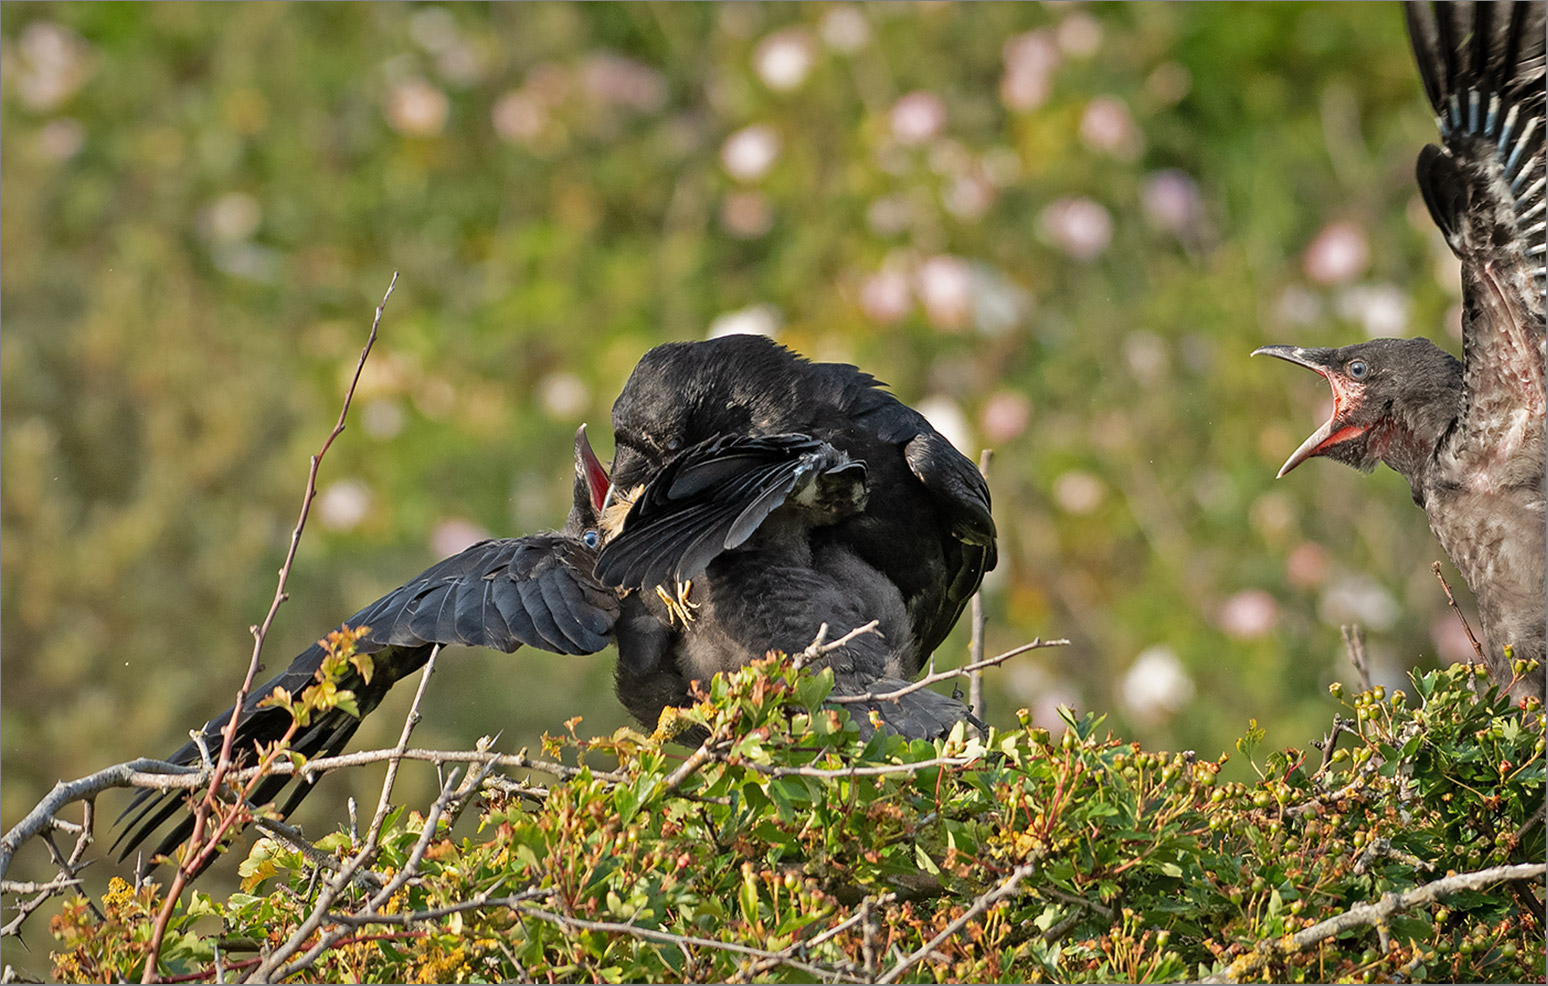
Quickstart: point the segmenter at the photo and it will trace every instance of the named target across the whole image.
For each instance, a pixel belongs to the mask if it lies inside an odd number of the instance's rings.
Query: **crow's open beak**
[[[1324,453],[1333,446],[1352,439],[1365,432],[1369,426],[1361,424],[1345,424],[1345,418],[1360,403],[1361,391],[1359,386],[1334,369],[1331,349],[1317,347],[1311,348],[1280,345],[1271,345],[1258,348],[1251,355],[1269,355],[1310,369],[1320,374],[1328,381],[1334,397],[1334,409],[1328,420],[1308,437],[1291,455],[1277,473],[1276,478],[1281,478],[1307,459]]]
[[[609,474],[592,449],[586,430],[586,425],[582,424],[577,431],[575,438],[575,453],[577,462],[584,471],[591,502],[599,517],[604,509],[611,494],[611,484]]]

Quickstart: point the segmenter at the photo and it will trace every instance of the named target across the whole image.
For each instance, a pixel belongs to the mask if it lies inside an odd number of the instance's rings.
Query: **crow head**
[[[800,431],[801,414],[809,412],[809,402],[800,399],[805,359],[766,337],[751,335],[734,335],[704,341],[668,343],[655,347],[642,357],[614,404],[611,414],[617,447],[612,467],[613,478],[620,490],[633,488],[680,452],[713,438]]]
[[[1416,485],[1418,475],[1461,411],[1461,364],[1425,339],[1380,339],[1341,348],[1307,348],[1277,345],[1259,348],[1252,355],[1266,354],[1312,369],[1329,381],[1335,405],[1329,419],[1292,453],[1278,473],[1281,478],[1308,458],[1322,455],[1366,472],[1382,461]]]

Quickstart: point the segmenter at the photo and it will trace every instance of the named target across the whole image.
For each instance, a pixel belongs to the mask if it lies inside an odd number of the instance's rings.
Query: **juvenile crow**
[[[878,627],[826,652],[815,663],[833,668],[836,696],[879,696],[848,705],[866,733],[872,711],[892,730],[913,738],[937,737],[971,714],[960,702],[924,688],[896,698],[878,697],[904,686],[950,629],[996,555],[987,488],[976,468],[918,415],[853,366],[810,363],[766,339],[747,336],[659,347],[646,354],[613,407],[618,440],[613,481],[578,431],[573,505],[559,532],[482,542],[430,569],[345,622],[370,627],[357,649],[374,657],[371,679],[352,672],[339,686],[354,691],[361,716],[375,708],[395,681],[424,665],[434,645],[454,643],[512,651],[522,645],[580,655],[617,643],[616,688],[623,705],[645,725],[654,725],[665,707],[691,704],[694,684],[777,650],[798,654],[826,623],[832,641],[875,619]],[[326,652],[314,645],[249,699],[233,748],[242,755],[285,734],[290,714],[258,703],[278,686],[297,694],[313,680]],[[292,748],[312,758],[338,753],[352,736],[360,720],[338,709],[317,716],[292,739]],[[179,809],[179,798],[142,792],[125,814],[134,814],[120,839],[126,855]],[[254,792],[257,805],[275,798],[288,779],[272,777]],[[155,850],[162,854],[186,837],[190,823],[184,819]],[[204,726],[207,747],[218,748],[225,715]],[[169,759],[197,764],[199,751],[192,742]],[[282,808],[287,814],[311,790],[298,784]]]
[[[1462,363],[1424,339],[1381,339],[1336,349],[1266,346],[1257,351],[1311,368],[1328,379],[1335,401],[1332,417],[1292,454],[1280,471],[1281,477],[1309,457],[1326,456],[1365,471],[1382,461],[1407,479],[1436,536],[1476,595],[1485,637],[1485,657],[1495,679],[1508,684],[1514,676],[1506,654],[1545,661],[1545,604],[1545,389],[1544,4],[1520,3],[1406,3],[1409,32],[1427,95],[1436,112],[1444,146],[1426,146],[1418,157],[1417,179],[1429,211],[1461,263],[1464,300]],[[1527,687],[1541,695],[1542,673]]]
[[[715,671],[738,666],[769,648],[798,652],[825,623],[834,639],[875,618],[879,629],[828,655],[839,694],[892,689],[915,675],[950,631],[997,555],[988,489],[978,470],[919,414],[885,391],[876,379],[851,365],[810,362],[763,336],[735,335],[703,342],[664,344],[643,356],[614,405],[615,453],[609,502],[600,519],[603,546],[594,572],[602,582],[641,599],[655,623],[674,631],[620,638],[617,684],[620,697],[636,716],[649,723],[678,690],[640,687],[653,673],[705,680]],[[881,714],[892,727],[910,736],[933,736],[965,714],[960,704],[921,690]]]

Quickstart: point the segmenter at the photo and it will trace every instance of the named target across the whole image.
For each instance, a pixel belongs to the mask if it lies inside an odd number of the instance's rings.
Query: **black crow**
[[[903,687],[950,630],[996,554],[987,487],[976,468],[920,417],[851,365],[813,364],[762,337],[741,336],[701,343],[663,345],[646,354],[613,407],[618,440],[612,482],[581,431],[576,435],[574,496],[569,518],[560,532],[483,542],[433,567],[345,622],[370,627],[357,649],[374,657],[371,679],[352,670],[338,686],[354,691],[361,716],[375,708],[392,684],[425,663],[434,645],[456,643],[512,651],[523,644],[560,653],[590,653],[617,644],[616,690],[625,707],[645,725],[655,725],[664,709],[692,704],[695,683],[775,651],[796,655],[814,641],[824,624],[832,642],[875,620],[878,626],[824,652],[811,663],[834,670],[834,695],[865,698],[848,706],[866,734],[873,712],[889,729],[915,739],[941,735],[971,714],[959,701],[923,688],[895,698],[879,697]],[[313,680],[326,652],[316,645],[250,698],[233,747],[242,754],[282,736],[291,723],[287,711],[258,704],[278,686],[296,694]],[[292,738],[292,748],[312,758],[338,753],[353,735],[360,719],[338,708],[317,716]],[[143,792],[126,812],[125,855],[178,809],[180,799]],[[272,777],[254,792],[257,805],[274,798],[289,779]],[[217,749],[225,715],[204,727],[207,748]],[[156,847],[162,854],[187,836],[186,819]],[[192,742],[169,759],[197,764],[199,749]],[[293,789],[282,810],[288,813],[311,789],[305,783]]]
[[[1326,456],[1365,471],[1382,461],[1406,478],[1434,533],[1477,597],[1488,664],[1495,679],[1508,684],[1514,677],[1507,650],[1516,658],[1545,659],[1545,600],[1545,320],[1544,3],[1405,4],[1410,35],[1427,95],[1436,113],[1444,146],[1426,146],[1418,157],[1417,180],[1432,217],[1461,263],[1464,302],[1462,363],[1424,339],[1381,339],[1336,349],[1269,346],[1256,350],[1314,369],[1330,382],[1335,402],[1333,414],[1282,466],[1281,477],[1309,457]],[[1541,671],[1529,688],[1542,694]]]

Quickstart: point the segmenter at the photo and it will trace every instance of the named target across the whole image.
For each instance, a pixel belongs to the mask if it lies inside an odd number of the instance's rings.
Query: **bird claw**
[[[669,623],[680,620],[685,628],[695,619],[693,611],[699,609],[699,604],[688,598],[692,588],[692,579],[676,582],[675,594],[669,593],[663,585],[656,585],[655,591],[667,609]]]

